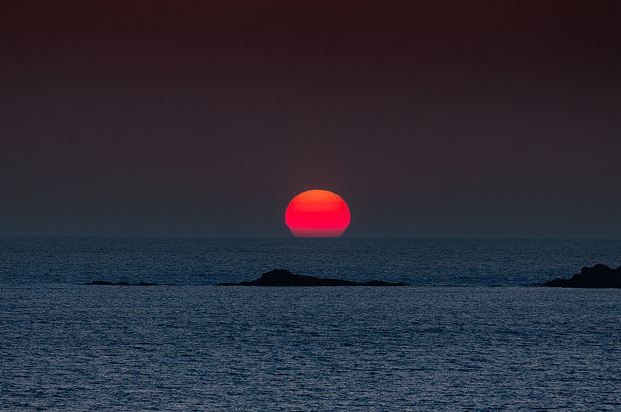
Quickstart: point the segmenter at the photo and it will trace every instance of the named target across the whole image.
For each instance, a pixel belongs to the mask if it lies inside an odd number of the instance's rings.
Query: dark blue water
[[[0,410],[27,410],[348,410],[621,410],[621,290],[577,290],[518,286],[577,271],[581,266],[598,262],[619,265],[620,241],[366,241],[98,239],[6,239],[1,241],[0,298]],[[215,287],[214,282],[252,278],[271,267],[286,267],[302,273],[360,279],[404,280],[419,286],[400,288],[271,288]],[[155,287],[82,286],[94,278],[168,283]]]
[[[371,278],[407,282],[415,286],[449,285],[470,286],[517,286],[543,282],[551,277],[568,275],[578,272],[582,266],[602,263],[616,267],[621,265],[621,240],[374,240],[352,239],[136,239],[132,238],[106,239],[0,239],[0,284],[82,284],[95,279],[138,281],[180,285],[208,285],[226,281],[253,279],[274,268],[285,268],[297,273],[359,280]]]

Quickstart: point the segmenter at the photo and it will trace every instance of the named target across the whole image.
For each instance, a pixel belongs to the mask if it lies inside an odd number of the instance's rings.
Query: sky
[[[318,188],[337,191],[349,204],[352,222],[346,237],[621,237],[621,2],[617,1],[553,1],[491,0],[418,2],[414,1],[317,0],[139,1],[58,1],[6,1],[0,7],[0,235],[171,236],[288,236],[283,214],[291,197],[304,190]]]

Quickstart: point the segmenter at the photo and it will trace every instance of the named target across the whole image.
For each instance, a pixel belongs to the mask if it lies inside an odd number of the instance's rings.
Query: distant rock
[[[621,288],[621,267],[614,269],[602,264],[598,264],[592,267],[584,267],[579,274],[573,275],[570,279],[558,278],[546,282],[541,286],[548,287],[588,288]]]
[[[259,279],[251,281],[244,281],[237,283],[220,283],[219,286],[407,286],[407,283],[397,282],[395,283],[378,280],[374,280],[365,282],[360,282],[338,279],[309,276],[294,274],[287,270],[281,269],[276,269],[261,275]]]
[[[155,283],[145,283],[147,282],[131,283],[122,281],[120,282],[115,282],[99,280],[95,280],[85,284],[88,285],[93,285],[114,286],[156,286],[159,284]]]

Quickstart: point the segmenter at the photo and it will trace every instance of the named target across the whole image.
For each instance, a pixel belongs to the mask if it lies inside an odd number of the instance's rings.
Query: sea
[[[292,239],[110,238],[0,238],[0,411],[143,411],[301,411],[532,410],[621,411],[621,290],[544,288],[538,286],[546,280],[579,272],[581,267],[601,263],[614,267],[621,265],[621,240],[485,239]],[[354,280],[407,281],[408,287],[220,287],[217,283],[251,280],[274,268],[288,269],[295,273]],[[158,283],[145,287],[87,285],[93,280]]]

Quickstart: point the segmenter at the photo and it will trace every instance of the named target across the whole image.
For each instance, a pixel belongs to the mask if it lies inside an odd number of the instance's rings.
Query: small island
[[[91,285],[112,286],[156,286],[159,284],[155,283],[140,282],[138,283],[131,283],[123,281],[117,282],[108,281],[100,280],[95,280],[85,284],[87,285]]]
[[[584,267],[579,274],[575,274],[570,279],[562,278],[557,278],[546,282],[541,286],[548,287],[584,288],[621,288],[621,267],[614,269],[602,264],[598,264],[592,267]]]
[[[283,269],[276,269],[269,272],[262,274],[260,278],[252,281],[244,281],[237,283],[221,283],[217,286],[407,286],[407,284],[402,282],[390,282],[378,280],[373,280],[364,282],[360,282],[330,278],[326,278],[311,276],[294,274],[287,270]]]

